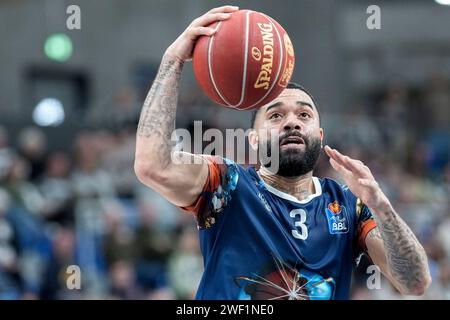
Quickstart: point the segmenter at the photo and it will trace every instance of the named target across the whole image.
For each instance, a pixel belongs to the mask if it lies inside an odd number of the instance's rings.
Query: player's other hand
[[[185,31],[172,43],[166,51],[166,55],[168,55],[178,59],[184,62],[192,59],[193,50],[197,39],[200,36],[211,36],[217,31],[213,28],[207,26],[215,22],[229,19],[232,13],[240,9],[237,7],[228,5],[226,6],[218,7],[211,10],[192,21]]]
[[[357,197],[370,208],[374,210],[384,206],[389,203],[387,198],[382,191],[370,170],[363,162],[351,158],[328,146],[325,146],[325,152],[330,158],[330,164],[343,178],[348,187],[353,193]]]

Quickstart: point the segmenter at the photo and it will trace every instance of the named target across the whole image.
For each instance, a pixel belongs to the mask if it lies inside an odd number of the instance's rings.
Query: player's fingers
[[[223,6],[211,9],[208,13],[216,13],[221,12],[230,13],[239,10],[239,7],[237,6],[230,5],[226,5],[224,6]]]
[[[330,158],[330,163],[333,168],[345,178],[346,177],[351,177],[352,175],[353,174],[342,165],[340,164],[332,158]]]
[[[205,26],[206,26],[216,21],[222,21],[230,18],[232,14],[228,13],[208,13],[194,20],[191,25],[192,27]]]
[[[355,173],[363,177],[367,177],[368,173],[370,173],[370,172],[369,168],[364,165],[361,161],[353,159],[347,156],[344,156],[344,163],[345,167],[354,173]]]
[[[358,182],[362,185],[367,187],[372,188],[374,189],[378,187],[378,184],[375,180],[371,179],[358,179]]]
[[[329,157],[333,159],[338,162],[341,162],[340,158],[338,156],[337,151],[338,150],[330,148],[327,144],[327,146],[325,146],[325,151]]]
[[[331,153],[333,156],[332,158],[335,160],[340,164],[353,173],[362,176],[367,176],[367,171],[365,170],[365,166],[358,160],[353,159],[345,155],[341,154],[338,150],[332,148]]]
[[[209,36],[213,35],[217,30],[215,28],[205,27],[191,27],[190,29],[189,27],[188,33],[192,38],[196,38],[196,37],[204,35]]]
[[[325,150],[325,151],[330,158],[331,159],[335,160],[334,161],[342,166],[346,166],[345,165],[343,156],[338,153],[336,149],[331,149],[331,148],[327,146]]]
[[[332,156],[333,154],[333,159],[334,159],[339,162],[339,163],[344,164],[344,159],[345,161],[344,157],[346,157],[342,154],[336,149],[332,149],[331,152]]]
[[[331,158],[333,157],[332,150],[327,144],[324,148],[325,153]]]

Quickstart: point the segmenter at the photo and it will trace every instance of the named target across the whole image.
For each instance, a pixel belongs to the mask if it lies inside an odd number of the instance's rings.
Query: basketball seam
[[[247,110],[253,107],[258,104],[266,98],[271,92],[277,83],[283,63],[284,59],[283,52],[283,43],[277,27],[270,17],[262,13],[259,13],[268,19],[270,23],[274,24],[273,25],[279,40],[280,46],[280,61],[277,73],[275,78],[271,86],[266,94],[256,102],[248,107],[240,110]]]
[[[242,83],[241,98],[239,102],[233,107],[237,107],[239,106],[244,102],[245,96],[246,87],[247,75],[248,55],[249,37],[249,27],[250,17],[249,17],[252,12],[253,11],[248,11],[246,15],[246,27],[245,42],[244,59],[243,76]]]
[[[212,47],[214,40],[214,34],[210,39],[208,46],[208,70],[210,78],[217,95],[218,95],[227,106],[233,108],[231,104],[223,97],[220,91],[215,82],[212,70],[211,63],[211,55]],[[222,21],[220,21],[216,27],[216,32],[218,31]]]

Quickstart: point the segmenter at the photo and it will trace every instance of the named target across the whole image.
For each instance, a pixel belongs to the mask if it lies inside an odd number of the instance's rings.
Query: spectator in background
[[[140,214],[140,219],[136,230],[126,220],[126,214],[119,201],[108,205],[105,214],[105,221],[106,231],[104,239],[104,252],[110,276],[110,287],[114,297],[123,299],[138,298],[173,298],[172,291],[168,288],[167,273],[167,261],[176,238],[176,234],[159,229],[154,212],[148,207],[141,207]]]
[[[133,264],[127,261],[119,260],[110,266],[109,274],[110,280],[110,298],[115,299],[140,299],[143,297],[139,289],[136,284],[136,276]]]
[[[76,200],[74,206],[77,247],[80,266],[86,280],[86,293],[95,297],[105,294],[106,287],[105,274],[105,264],[102,251],[102,236],[104,232],[104,205],[110,201],[115,200],[116,194],[111,179],[107,172],[100,167],[100,161],[101,155],[96,138],[95,133],[91,132],[82,132],[77,138],[75,142],[75,167],[71,179]]]
[[[107,265],[110,266],[119,261],[124,261],[128,263],[132,263],[136,260],[137,250],[136,246],[135,233],[125,221],[125,214],[119,202],[109,202],[105,207],[104,219],[105,229],[103,245],[103,250]]]
[[[169,230],[161,228],[161,225],[158,220],[158,214],[165,214],[162,212],[158,212],[156,206],[152,206],[150,202],[141,202],[139,209],[139,223],[136,232],[136,240],[137,258],[136,265],[138,279],[140,284],[147,293],[149,293],[148,297],[161,298],[170,298],[174,296],[169,286],[167,271],[167,263],[178,237],[175,229]]]
[[[450,82],[447,76],[439,72],[432,75],[430,80],[426,82],[426,85],[423,91],[423,104],[421,110],[424,114],[429,115],[426,117],[422,117],[422,124],[426,124],[425,128],[429,130],[443,129],[447,131],[450,127]]]
[[[102,165],[110,176],[119,198],[124,199],[133,199],[135,196],[135,189],[138,183],[138,181],[134,173],[133,168],[134,157],[135,135],[125,127],[118,131],[111,137],[113,140],[113,147],[105,151],[101,166]]]
[[[33,127],[23,129],[19,134],[18,139],[18,146],[19,152],[22,157],[26,159],[30,166],[30,174],[29,179],[34,182],[40,177],[44,170],[45,164],[45,157],[47,149],[47,140],[45,135],[40,128]]]
[[[42,276],[45,265],[49,258],[49,240],[45,233],[45,225],[41,222],[40,211],[42,203],[36,187],[31,183],[26,180],[26,172],[23,168],[25,163],[23,159],[20,161],[14,161],[10,169],[6,186],[8,191],[11,196],[11,202],[6,213],[6,218],[13,231],[15,246],[18,253],[17,268],[17,272],[20,278],[21,288],[21,292],[24,297],[31,298],[37,298],[42,284]]]
[[[57,151],[49,154],[46,163],[44,172],[39,183],[39,188],[44,199],[45,203],[43,212],[43,216],[47,221],[65,225],[69,224],[73,226],[74,220],[74,193],[70,179],[71,163],[69,156],[64,151]]]
[[[20,278],[18,272],[18,253],[15,247],[14,240],[15,235],[13,227],[6,217],[7,212],[9,208],[10,202],[9,196],[6,191],[0,189],[0,300],[19,299],[21,296]]]
[[[197,236],[194,228],[190,225],[186,225],[183,229],[182,233],[177,243],[175,250],[170,256],[168,268],[170,283],[176,294],[177,299],[194,299],[196,290],[199,284],[203,270],[203,262],[200,254]]]
[[[11,163],[7,176],[5,180],[6,186],[15,203],[19,205],[30,213],[34,214],[36,216],[40,216],[44,208],[45,203],[41,193],[34,183],[30,182],[31,176],[31,167],[27,160],[21,157],[16,155]]]
[[[77,290],[70,290],[67,285],[67,276],[68,278],[67,268],[72,265],[79,265],[76,255],[76,244],[74,230],[70,227],[57,227],[53,233],[51,249],[51,257],[46,266],[43,278],[43,282],[40,293],[40,297],[43,299],[78,299],[83,297],[82,294],[84,293],[82,289],[87,285],[82,273],[81,282],[81,291]]]
[[[381,134],[381,138],[384,143],[383,148],[390,150],[404,150],[408,138],[407,129],[408,123],[411,119],[411,108],[409,104],[409,97],[407,89],[402,83],[397,83],[388,87],[381,102],[378,115],[383,120],[378,123],[378,130]],[[398,157],[391,159],[394,161],[401,161],[402,152],[392,154]]]
[[[447,77],[440,73],[436,73],[432,77],[424,91],[424,100],[423,111],[426,116],[423,120],[426,125],[425,140],[428,146],[428,157],[427,161],[428,171],[439,179],[439,174],[450,161],[450,82]]]
[[[1,126],[0,127],[0,183],[5,179],[11,165],[13,158],[13,152],[11,148],[9,146],[9,138],[6,129]]]

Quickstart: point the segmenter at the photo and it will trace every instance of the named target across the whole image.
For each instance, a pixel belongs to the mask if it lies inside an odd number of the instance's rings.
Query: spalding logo
[[[263,43],[263,59],[259,74],[253,88],[262,88],[266,90],[269,89],[272,70],[274,45],[273,34],[273,24],[269,23],[257,23],[258,26],[261,32]]]
[[[252,56],[256,61],[260,61],[261,57],[261,51],[256,47],[252,47]]]

